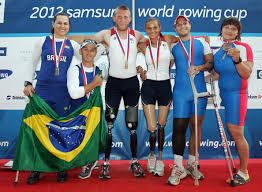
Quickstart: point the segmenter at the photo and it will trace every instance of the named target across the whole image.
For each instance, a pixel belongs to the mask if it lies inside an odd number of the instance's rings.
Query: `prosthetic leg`
[[[138,121],[138,107],[136,106],[137,107],[126,106],[125,111],[125,115],[126,125],[130,131],[130,145],[132,154],[132,158],[131,163],[130,170],[134,175],[136,177],[144,177],[145,175],[141,166],[137,160],[137,155],[136,157],[137,149],[137,136],[136,132]]]

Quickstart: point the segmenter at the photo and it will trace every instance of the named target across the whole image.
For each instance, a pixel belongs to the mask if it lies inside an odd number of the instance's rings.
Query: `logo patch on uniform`
[[[65,46],[66,49],[70,49],[70,46],[66,45]]]

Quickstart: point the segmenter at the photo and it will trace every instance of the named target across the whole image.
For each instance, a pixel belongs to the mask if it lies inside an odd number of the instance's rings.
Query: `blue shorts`
[[[240,126],[244,126],[245,116],[246,118],[247,106],[247,93],[240,93],[240,91],[225,92],[221,91],[220,90],[220,95],[222,99],[222,101],[221,106],[222,104],[225,108],[225,112],[226,122],[231,124]]]
[[[195,114],[195,109],[194,98],[192,94],[188,94],[177,90],[178,91],[174,91],[173,98],[173,104],[174,118],[190,118],[191,113],[192,114]],[[207,102],[207,98],[198,98],[197,113],[198,116],[203,116],[206,110]]]

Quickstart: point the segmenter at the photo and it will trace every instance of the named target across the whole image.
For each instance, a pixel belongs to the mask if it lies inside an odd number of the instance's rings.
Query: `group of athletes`
[[[141,97],[149,133],[150,153],[148,157],[147,171],[157,176],[163,176],[165,168],[162,156],[165,134],[165,126],[170,105],[173,101],[173,131],[172,142],[174,158],[174,163],[172,171],[167,183],[171,185],[178,185],[182,179],[189,175],[196,178],[195,125],[194,98],[189,77],[192,72],[197,73],[194,81],[198,92],[207,92],[204,71],[213,71],[215,79],[219,79],[220,94],[226,111],[226,120],[229,131],[236,144],[240,160],[240,169],[234,176],[234,180],[237,185],[241,185],[250,182],[247,168],[249,152],[248,144],[244,137],[244,123],[247,107],[247,80],[252,72],[253,58],[250,46],[239,41],[241,32],[241,23],[235,18],[228,18],[223,21],[220,31],[220,36],[223,43],[213,54],[209,45],[204,37],[191,37],[191,23],[187,17],[180,15],[174,20],[174,28],[179,37],[171,35],[162,35],[160,21],[155,18],[149,18],[145,24],[145,30],[149,38],[144,37],[140,32],[129,28],[131,20],[131,14],[129,8],[123,4],[116,8],[113,18],[115,24],[112,28],[101,31],[93,35],[79,35],[67,36],[70,26],[69,17],[63,13],[59,13],[54,17],[52,34],[39,40],[34,50],[31,72],[32,76],[25,83],[24,93],[28,96],[34,92],[47,102],[59,116],[65,116],[84,103],[92,93],[93,89],[102,84],[102,75],[99,68],[95,66],[94,62],[99,51],[98,44],[103,44],[106,48],[110,65],[105,90],[105,100],[106,104],[105,117],[108,126],[107,139],[107,147],[105,153],[105,160],[101,166],[99,179],[110,179],[110,165],[109,160],[112,143],[112,130],[118,111],[121,98],[124,100],[126,125],[130,132],[130,145],[132,156],[130,163],[130,171],[137,177],[144,177],[145,173],[137,159],[137,143],[138,107],[140,92],[139,81],[136,74],[139,73],[142,80]],[[197,144],[199,149],[201,138],[201,129],[208,98],[199,98],[197,109],[197,129],[198,134]],[[98,162],[96,161],[82,167],[79,177],[83,179],[90,177],[92,170],[99,167]],[[183,164],[183,157],[185,145],[185,137],[188,124],[190,125],[189,156],[185,168]],[[33,184],[39,181],[42,175],[40,171],[32,171],[27,180],[27,184]],[[175,62],[176,74],[174,89],[172,93],[169,75],[169,70]],[[33,75],[37,64],[41,59],[41,66],[34,89],[32,85]],[[67,171],[59,171],[57,175],[57,182],[63,182],[67,180]],[[82,62],[72,64],[73,56],[80,58]],[[158,159],[155,154],[156,139],[158,142]],[[198,170],[198,179],[204,179],[204,175]],[[155,112],[157,101],[159,111],[157,120]],[[231,44],[231,49],[225,49],[224,44]],[[141,62],[146,64],[137,66]]]

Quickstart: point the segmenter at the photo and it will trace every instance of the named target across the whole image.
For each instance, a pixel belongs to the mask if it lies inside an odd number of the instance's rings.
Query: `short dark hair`
[[[131,12],[129,8],[125,5],[120,5],[115,9],[114,16],[118,10],[128,10],[130,13],[131,16]]]
[[[233,26],[237,27],[238,31],[238,36],[237,34],[236,40],[239,40],[240,42],[241,38],[240,36],[242,32],[242,27],[241,23],[237,18],[233,17],[229,17],[229,18],[224,19],[222,23],[220,28],[220,32],[219,36],[223,37],[222,36],[222,28],[227,25],[235,25]]]
[[[64,16],[68,17],[69,22],[69,26],[71,29],[71,24],[69,16],[65,13],[63,12],[59,12],[61,13],[57,13],[54,17],[53,22],[55,22],[58,16]],[[54,34],[54,30],[53,25],[50,31],[53,35]]]

